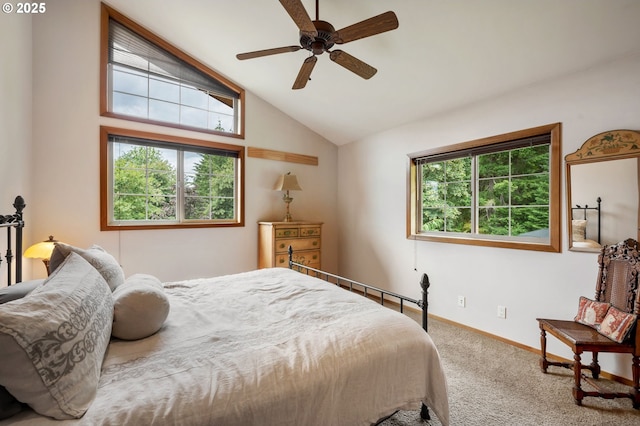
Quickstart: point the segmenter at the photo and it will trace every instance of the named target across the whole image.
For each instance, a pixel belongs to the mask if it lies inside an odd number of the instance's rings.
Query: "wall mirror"
[[[598,134],[590,138],[575,152],[565,156],[566,169],[567,199],[567,227],[569,235],[569,251],[599,252],[603,245],[614,244],[629,238],[640,239],[640,198],[639,193],[640,171],[640,132],[631,130],[613,130]]]

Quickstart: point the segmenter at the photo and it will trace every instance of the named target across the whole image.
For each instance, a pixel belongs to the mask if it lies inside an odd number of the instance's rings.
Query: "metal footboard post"
[[[426,333],[428,330],[428,288],[430,287],[430,283],[428,275],[425,272],[422,276],[420,284],[422,289],[422,299],[420,305],[422,309],[422,326]],[[429,420],[431,419],[428,407],[423,403],[421,404],[420,417],[424,420]]]
[[[420,283],[422,290],[422,301],[421,305],[422,311],[422,326],[425,331],[428,332],[428,288],[430,287],[430,283],[428,275],[425,272],[422,276],[421,283]]]

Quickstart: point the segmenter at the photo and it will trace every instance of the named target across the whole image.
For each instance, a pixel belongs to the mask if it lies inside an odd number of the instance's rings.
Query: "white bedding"
[[[111,341],[105,358],[96,399],[80,420],[54,421],[26,411],[0,424],[25,425],[152,425],[368,425],[398,409],[418,409],[422,400],[445,426],[449,423],[446,381],[437,351],[430,338],[415,321],[356,294],[288,269],[274,268],[215,278],[166,283],[165,288],[171,304],[170,314],[159,333],[138,341]]]

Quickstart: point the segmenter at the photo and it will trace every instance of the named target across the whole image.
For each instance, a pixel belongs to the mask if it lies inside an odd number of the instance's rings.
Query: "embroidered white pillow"
[[[113,300],[110,288],[98,271],[79,255],[71,252],[57,270],[39,287],[25,297],[0,306],[0,383],[17,399],[29,405],[39,414],[59,419],[80,418],[89,407],[95,397],[103,360],[110,339],[113,310]]]
[[[86,250],[63,243],[55,243],[54,249],[51,255],[49,267],[52,273],[72,251],[77,253],[90,263],[104,278],[112,291],[124,282],[125,279],[124,272],[115,258],[101,247],[97,245],[93,245]]]

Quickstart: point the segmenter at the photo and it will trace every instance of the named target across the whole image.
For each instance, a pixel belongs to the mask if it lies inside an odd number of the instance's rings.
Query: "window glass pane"
[[[189,190],[185,195],[185,211],[186,219],[233,219],[235,215],[235,158],[209,154],[185,152],[185,181],[190,181]]]
[[[445,216],[443,208],[427,208],[423,210],[422,227],[422,231],[444,231]]]
[[[445,164],[446,179],[449,181],[471,180],[471,157],[465,157],[463,158],[455,159],[446,161]]]
[[[434,162],[432,163],[427,163],[423,165],[422,169],[423,173],[422,176],[423,181],[444,182],[444,177],[445,171],[444,162]]]
[[[180,123],[180,106],[177,104],[161,101],[151,99],[149,102],[149,118],[155,120],[159,120],[172,123]]]
[[[548,173],[549,169],[549,145],[542,145],[518,149],[512,151],[512,162],[511,171],[512,175],[539,173]]]
[[[227,98],[219,96],[210,95],[208,98],[208,107],[209,111],[215,112],[219,113],[223,115],[233,116],[233,110],[234,100],[230,98]]]
[[[471,208],[452,207],[448,207],[445,209],[446,213],[446,218],[445,231],[452,232],[467,233],[471,233]]]
[[[114,219],[118,221],[131,220],[147,220],[147,214],[146,203],[147,199],[146,195],[129,195],[115,194],[113,203]]]
[[[509,224],[510,214],[510,208],[506,207],[505,208],[499,207],[492,207],[488,208],[478,208],[478,234],[509,236],[510,234]]]
[[[148,220],[159,220],[163,221],[168,220],[176,220],[176,197],[168,197],[156,195],[148,197]]]
[[[232,213],[234,210],[234,200],[231,198],[215,198],[212,203],[212,207],[211,214],[213,219],[218,219],[220,220],[233,218]]]
[[[147,98],[115,92],[114,91],[112,99],[113,104],[112,109],[115,113],[137,116],[146,118],[148,115],[148,102]]]
[[[177,154],[175,150],[121,143],[113,143],[114,160],[113,171],[113,207],[115,220],[153,220],[175,218],[175,199],[177,186],[176,175]]]
[[[509,176],[510,172],[510,151],[503,151],[494,153],[479,155],[478,158],[478,177],[482,179],[483,178],[492,177]]]
[[[549,209],[546,207],[514,207],[512,210],[512,235],[543,237],[548,237],[549,233]]]
[[[446,201],[449,206],[471,206],[471,191],[470,182],[466,181],[467,182],[452,182],[446,184]]]
[[[180,99],[180,89],[179,84],[167,79],[163,79],[159,78],[149,78],[149,97],[157,99],[175,103],[179,103]]]
[[[119,67],[114,67],[112,78],[113,88],[114,91],[122,92],[146,97],[148,93],[148,78],[144,75],[138,72]]]
[[[235,131],[234,122],[234,118],[230,116],[212,113],[209,114],[208,128],[212,130],[234,133]]]
[[[542,175],[538,175],[515,177],[512,180],[512,185],[511,204],[519,206],[524,205],[549,205],[549,179],[548,175],[544,174]]]
[[[207,127],[207,112],[203,110],[189,107],[181,106],[181,118],[180,122],[185,125],[197,127]]]
[[[481,206],[491,207],[492,206],[507,206],[510,202],[510,180],[507,178],[492,178],[490,179],[483,179],[479,181],[478,204]]]
[[[181,86],[181,103],[184,105],[191,106],[197,108],[203,109],[207,109],[209,96],[207,92],[190,87],[186,86]]]

